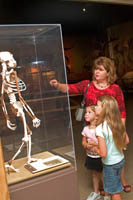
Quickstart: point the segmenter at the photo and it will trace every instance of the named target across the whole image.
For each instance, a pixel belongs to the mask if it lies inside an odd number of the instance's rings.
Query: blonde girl
[[[130,143],[129,142],[129,139],[125,129],[125,126],[123,125],[119,109],[117,102],[114,97],[108,96],[102,96],[98,99],[96,111],[99,116],[98,119],[97,124],[96,133],[98,140],[98,147],[99,147],[98,151],[97,151],[102,158],[103,165],[104,179],[104,190],[112,196],[112,200],[122,200],[120,193],[123,189],[120,176],[121,176],[121,171],[125,162],[123,150],[126,149],[126,144]]]

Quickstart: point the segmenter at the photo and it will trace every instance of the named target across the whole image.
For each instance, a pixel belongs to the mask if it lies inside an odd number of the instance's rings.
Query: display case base
[[[54,199],[61,200],[80,200],[80,197],[77,182],[76,172],[74,167],[70,166],[70,167],[59,170],[52,173],[43,175],[33,179],[13,185],[10,185],[9,188],[10,196],[11,200],[45,200],[43,199],[50,200],[56,200]]]
[[[22,158],[15,160],[14,159],[13,165],[15,168],[21,170],[18,172],[9,171],[11,172],[9,174],[7,169],[7,177],[8,185],[15,184],[19,182],[26,181],[29,179],[34,178],[38,176],[50,173],[64,168],[72,166],[71,165],[71,163],[67,160],[65,158],[63,163],[63,156],[62,159],[62,163],[56,164],[52,166],[46,167],[44,165],[44,169],[38,170],[36,168],[35,172],[37,173],[32,173],[31,170],[29,170],[26,163],[27,163],[27,158]],[[46,151],[47,152],[41,152],[43,153],[36,154],[31,157],[34,157],[36,159],[40,159],[45,160],[57,157],[62,158],[59,156],[54,156],[56,155],[50,152]],[[31,162],[31,167],[33,167],[32,164]],[[34,162],[33,163],[34,165]]]

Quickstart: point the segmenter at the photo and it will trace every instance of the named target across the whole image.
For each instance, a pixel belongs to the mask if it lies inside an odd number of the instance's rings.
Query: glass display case
[[[1,138],[8,183],[10,185],[29,180],[37,177],[41,175],[45,175],[50,172],[54,173],[60,169],[72,167],[76,170],[76,166],[72,128],[69,99],[67,93],[62,93],[53,87],[50,86],[49,81],[54,78],[63,83],[67,83],[66,70],[64,59],[63,43],[61,30],[61,26],[58,24],[49,25],[42,24],[38,25],[0,25],[0,66],[1,74],[0,78],[1,88],[1,105],[0,114],[1,118],[0,123],[0,136]]]

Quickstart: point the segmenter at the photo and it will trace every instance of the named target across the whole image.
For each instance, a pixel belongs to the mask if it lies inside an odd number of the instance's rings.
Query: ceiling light
[[[85,12],[86,12],[86,8],[83,8],[82,11]]]

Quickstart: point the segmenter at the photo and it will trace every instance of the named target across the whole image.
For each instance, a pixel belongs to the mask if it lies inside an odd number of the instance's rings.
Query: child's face
[[[101,112],[103,108],[102,107],[102,102],[100,101],[97,102],[96,111],[96,115],[100,115]]]
[[[85,121],[90,122],[94,121],[96,119],[96,115],[94,111],[89,107],[86,108],[85,117]]]

